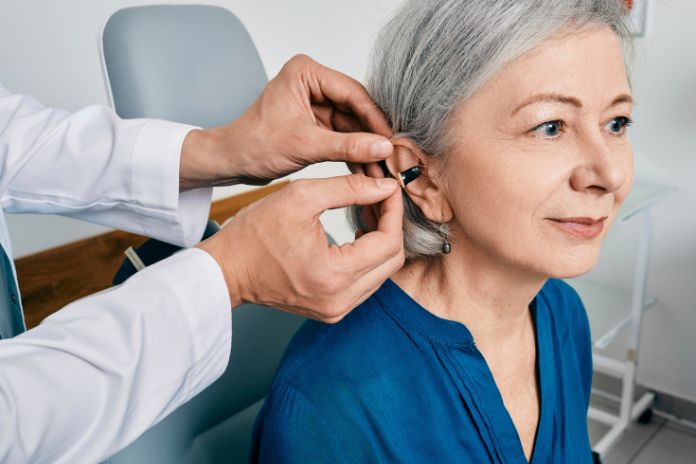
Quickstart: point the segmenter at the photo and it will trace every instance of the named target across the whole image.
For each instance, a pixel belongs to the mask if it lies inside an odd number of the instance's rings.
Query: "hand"
[[[233,308],[244,302],[262,304],[326,322],[337,322],[379,288],[383,282],[401,268],[404,262],[402,227],[403,206],[400,191],[394,179],[374,179],[359,174],[325,179],[300,180],[244,209],[217,234],[197,246],[214,257],[222,269],[228,286]],[[324,210],[355,204],[367,205],[382,201],[380,218],[375,231],[364,234],[354,242],[338,246],[329,244],[319,218]]]
[[[380,205],[377,204],[373,205],[366,205],[362,207],[360,211],[361,217],[361,225],[362,229],[357,230],[355,236],[356,239],[368,232],[376,230],[381,210]],[[385,178],[385,172],[378,163],[374,162],[372,163],[359,164],[357,163],[348,163],[348,167],[353,174],[360,174],[369,176],[373,178]]]
[[[296,56],[288,62],[241,117],[227,126],[206,130],[195,130],[188,134],[183,144],[180,168],[180,183],[182,190],[209,185],[228,185],[236,183],[263,184],[296,171],[310,164],[323,161],[343,161],[353,163],[366,163],[384,159],[392,155],[393,147],[388,139],[392,134],[385,117],[372,101],[364,87],[360,83],[305,56]]]

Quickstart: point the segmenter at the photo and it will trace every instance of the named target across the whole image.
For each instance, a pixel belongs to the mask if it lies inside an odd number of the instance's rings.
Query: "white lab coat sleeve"
[[[119,287],[79,300],[44,320],[39,326],[11,339],[0,340],[0,462],[62,463],[97,462],[110,456],[133,441],[146,430],[210,384],[224,372],[228,361],[231,344],[231,312],[229,296],[221,270],[212,257],[202,250],[194,248],[179,253],[138,273]]]
[[[179,193],[179,166],[182,142],[193,126],[152,119],[120,119],[109,107],[91,106],[72,114],[60,109],[46,107],[31,97],[11,94],[0,85],[0,204],[7,213],[54,213],[152,237],[183,246],[192,246],[201,238],[209,211],[212,189],[208,188]]]

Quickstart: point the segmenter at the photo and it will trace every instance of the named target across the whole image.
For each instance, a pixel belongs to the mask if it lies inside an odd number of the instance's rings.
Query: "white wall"
[[[660,303],[646,316],[639,381],[652,387],[696,400],[696,225],[696,60],[696,29],[692,26],[696,13],[696,2],[688,0],[653,0],[650,36],[639,43],[642,49],[640,71],[635,87],[637,105],[635,115],[636,124],[632,132],[638,170],[651,178],[678,186],[679,192],[661,205],[658,210],[650,286],[651,293],[658,297]],[[121,7],[145,3],[139,0],[1,0],[0,8],[0,81],[13,91],[33,94],[46,103],[74,110],[89,104],[106,102],[98,58],[96,38],[102,24],[111,12]],[[228,8],[237,14],[247,26],[258,47],[269,76],[275,75],[285,61],[297,52],[306,53],[326,64],[360,79],[364,73],[368,52],[378,26],[399,0],[307,0],[301,1],[265,0],[219,0],[211,2]],[[21,255],[97,233],[103,229],[59,218],[15,216],[9,218],[17,254]],[[630,262],[632,231],[617,230],[606,246],[600,273],[605,278],[622,284],[628,280],[624,265]],[[329,231],[342,242],[351,238],[341,212],[331,212],[324,219]],[[340,165],[321,165],[301,175],[334,175],[346,172]],[[215,194],[221,196],[240,190],[228,189]]]
[[[104,22],[112,12],[123,7],[157,2],[137,0],[1,0],[0,8],[0,82],[13,92],[32,94],[48,105],[74,110],[95,103],[107,104],[98,56],[97,37]],[[359,79],[363,76],[372,38],[384,16],[397,4],[398,0],[353,0],[349,2],[310,0],[300,2],[276,0],[222,0],[203,2],[192,0],[167,3],[207,3],[223,6],[237,14],[247,27],[258,48],[269,78],[274,76],[289,58],[298,53],[306,53],[321,62]],[[16,257],[103,232],[104,228],[62,218],[30,215],[15,215],[8,218]],[[328,231],[341,243],[352,239],[343,210],[327,212],[322,219]],[[343,164],[327,164],[309,168],[295,177],[339,175],[347,172]],[[240,192],[244,187],[216,190],[216,198]]]

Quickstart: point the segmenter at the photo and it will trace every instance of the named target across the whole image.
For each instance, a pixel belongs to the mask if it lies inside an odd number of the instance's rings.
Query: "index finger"
[[[386,118],[382,112],[372,100],[364,86],[356,80],[344,74],[317,63],[313,69],[316,73],[316,85],[310,80],[309,90],[312,97],[319,101],[328,100],[343,112],[354,114],[368,130],[386,137],[391,137],[393,133]]]
[[[368,205],[378,203],[400,190],[395,180],[385,178],[377,179],[358,174],[316,179],[303,179],[295,181],[292,184],[298,194],[303,194],[302,200],[307,209],[318,215],[329,209],[339,208],[354,205]]]
[[[353,242],[338,247],[341,256],[339,260],[342,268],[357,278],[361,277],[376,269],[403,252],[403,203],[401,191],[397,191],[381,203],[381,213],[376,230],[363,235]]]

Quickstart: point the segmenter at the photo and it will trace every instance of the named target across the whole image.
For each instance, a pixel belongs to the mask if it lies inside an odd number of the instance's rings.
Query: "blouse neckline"
[[[380,306],[394,317],[410,331],[414,331],[436,342],[447,345],[452,345],[462,348],[468,348],[479,356],[485,364],[485,360],[476,347],[471,333],[463,323],[438,317],[419,304],[389,278],[375,294]],[[539,385],[540,408],[536,435],[530,462],[532,464],[546,462],[550,452],[549,437],[553,415],[552,406],[555,400],[555,394],[553,382],[555,367],[551,358],[551,323],[545,299],[538,294],[530,305],[534,324],[537,353],[537,373]],[[499,436],[516,437],[515,444],[506,439],[507,445],[517,449],[520,462],[526,462],[521,442],[511,417],[505,408],[502,397],[490,370],[486,364],[487,376],[495,391],[493,401],[503,408],[506,414]]]
[[[473,335],[463,323],[439,317],[427,310],[412,298],[392,280],[388,279],[375,295],[381,306],[399,321],[410,329],[418,332],[432,340],[448,344],[465,345],[474,345]]]

